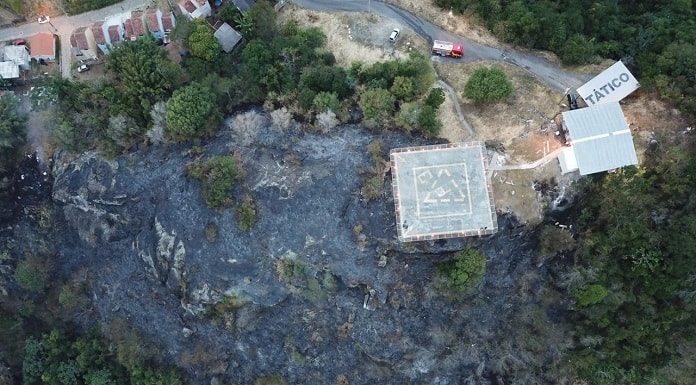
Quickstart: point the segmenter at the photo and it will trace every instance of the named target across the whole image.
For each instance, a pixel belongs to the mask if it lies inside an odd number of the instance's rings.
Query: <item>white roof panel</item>
[[[581,175],[591,174],[626,166],[638,164],[636,153],[632,138],[631,132],[625,132],[621,133],[616,133],[600,139],[574,143],[572,146],[574,150],[577,164]]]
[[[564,112],[562,114],[564,124],[568,131],[571,141],[575,142],[587,138],[619,131],[628,130],[628,125],[620,106],[616,101],[615,103],[601,104],[595,106]]]
[[[19,78],[19,69],[18,65],[13,62],[8,61],[0,62],[0,78],[5,79],[12,79]]]
[[[637,89],[640,85],[636,78],[630,72],[621,61],[617,61],[616,63],[577,89],[578,94],[584,99],[588,106],[613,102],[618,102]]]

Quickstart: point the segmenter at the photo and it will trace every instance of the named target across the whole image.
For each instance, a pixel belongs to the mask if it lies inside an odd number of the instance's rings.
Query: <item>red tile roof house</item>
[[[208,0],[183,0],[179,3],[179,7],[182,13],[190,19],[203,18],[211,16],[212,10]]]
[[[132,20],[127,18],[124,22],[125,34],[124,36],[126,40],[136,40],[133,30]]]
[[[29,46],[30,58],[37,61],[41,60],[48,61],[55,61],[56,57],[56,37],[53,33],[47,32],[42,32],[33,35],[27,38],[27,45]]]
[[[138,11],[133,11],[131,15],[132,26],[133,30],[133,34],[135,38],[134,40],[143,36],[145,36],[145,26],[143,22],[143,13]]]
[[[113,47],[118,45],[123,42],[124,31],[122,25],[112,25],[107,28],[107,33],[106,37],[108,37],[109,44]]]
[[[100,50],[105,55],[109,53],[109,45],[107,41],[105,31],[104,33],[105,26],[105,22],[95,22],[91,27],[91,31],[94,37],[96,45]]]
[[[175,27],[176,23],[175,17],[174,16],[172,12],[164,12],[162,15],[161,19],[163,28],[165,33],[169,33],[173,31]]]
[[[96,59],[97,55],[96,48],[96,44],[91,29],[87,29],[87,27],[79,27],[73,31],[70,38],[70,42],[72,50],[75,56],[88,58],[92,59]]]
[[[149,9],[146,13],[145,17],[147,22],[147,27],[150,32],[155,39],[164,39],[164,29],[162,25],[162,12],[158,9]]]

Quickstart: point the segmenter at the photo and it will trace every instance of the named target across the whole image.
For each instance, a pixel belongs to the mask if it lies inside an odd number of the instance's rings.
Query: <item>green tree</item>
[[[167,59],[165,51],[150,38],[144,38],[130,42],[126,42],[112,51],[107,57],[107,68],[113,73],[116,83],[118,102],[123,112],[132,118],[140,125],[146,126],[150,117],[149,112],[157,101],[165,100],[180,82],[181,70],[179,66]]]
[[[474,72],[465,85],[464,96],[472,100],[477,103],[488,103],[500,101],[511,95],[513,91],[513,85],[502,70],[494,67],[495,68],[480,68],[474,71]]]
[[[214,61],[219,55],[222,49],[220,44],[215,37],[212,29],[205,20],[199,19],[194,22],[192,31],[188,38],[187,44],[193,56],[200,58],[209,62]]]
[[[0,156],[12,155],[19,146],[25,142],[25,129],[26,115],[20,111],[19,100],[13,95],[8,93],[0,95]]]
[[[167,132],[174,138],[178,140],[187,140],[200,137],[215,130],[221,117],[215,101],[215,95],[212,90],[197,83],[192,84],[175,91],[167,103],[166,117],[167,127]]]
[[[569,38],[561,48],[560,55],[561,60],[566,64],[580,64],[588,61],[594,53],[594,46],[592,41],[580,34],[576,34]]]
[[[462,292],[468,291],[480,283],[485,272],[485,265],[486,259],[485,255],[473,248],[468,248],[456,254],[453,260],[439,265],[439,272],[442,277],[447,288]]]
[[[429,105],[426,105],[422,107],[420,112],[418,116],[418,125],[425,137],[432,138],[436,137],[440,134],[441,124],[438,119],[437,114],[434,108]]]
[[[316,111],[320,112],[331,111],[337,113],[340,107],[340,103],[338,97],[335,93],[331,92],[320,92],[313,98],[313,105]]]
[[[259,0],[247,12],[243,17],[248,20],[244,23],[249,26],[249,28],[242,26],[242,31],[247,30],[245,38],[250,39],[256,38],[269,40],[273,38],[277,31],[276,22],[276,13],[272,4],[266,0]]]
[[[409,78],[402,76],[395,77],[392,85],[390,91],[395,97],[398,100],[407,102],[412,100],[414,96],[413,81]]]
[[[413,130],[419,126],[418,121],[421,111],[422,106],[417,102],[408,102],[401,105],[395,121],[398,127],[408,132]]]
[[[442,89],[438,87],[439,88],[434,88],[430,91],[425,100],[425,104],[430,106],[437,111],[445,100],[445,94]]]
[[[370,88],[363,91],[360,96],[359,104],[363,112],[364,117],[368,120],[380,125],[385,123],[392,115],[395,109],[395,98],[388,90],[381,88]]]

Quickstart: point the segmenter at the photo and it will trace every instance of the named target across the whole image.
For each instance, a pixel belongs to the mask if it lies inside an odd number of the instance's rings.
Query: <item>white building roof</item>
[[[4,61],[10,61],[15,63],[16,65],[27,66],[29,65],[29,59],[30,61],[29,53],[24,45],[9,45],[4,47],[3,46],[4,56]]]
[[[638,163],[637,157],[630,130],[619,104],[614,102],[571,111],[563,112],[563,119],[575,157],[577,167],[581,175],[585,175],[609,170]],[[565,162],[571,163],[567,156]]]
[[[13,62],[3,61],[0,64],[0,78],[5,79],[12,79],[19,78],[19,66]]]
[[[636,78],[630,72],[622,62],[619,61],[577,89],[578,94],[584,99],[588,106],[606,103],[618,102],[637,89],[640,85]]]

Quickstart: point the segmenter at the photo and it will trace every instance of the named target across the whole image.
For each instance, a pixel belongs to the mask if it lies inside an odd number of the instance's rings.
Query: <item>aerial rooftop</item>
[[[413,241],[490,234],[497,232],[497,223],[490,187],[486,175],[482,143],[450,144],[393,149],[390,153],[398,237],[402,241]]]
[[[580,175],[585,175],[609,170],[638,163],[637,157],[631,133],[622,110],[618,102],[600,104],[576,110],[563,112],[563,123],[568,132],[571,147],[563,152],[559,158],[563,173],[579,169]]]

